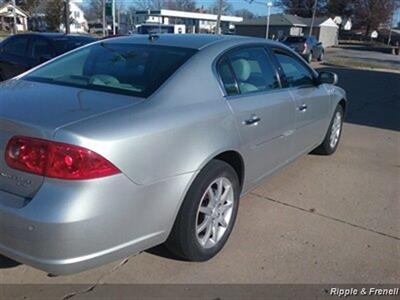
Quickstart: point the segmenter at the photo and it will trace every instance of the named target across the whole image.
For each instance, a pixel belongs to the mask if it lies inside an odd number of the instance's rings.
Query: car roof
[[[41,36],[43,37],[52,39],[57,38],[87,38],[96,39],[88,35],[69,34],[60,33],[44,32],[46,33],[32,32],[30,33],[24,33],[16,35],[17,36]]]
[[[244,42],[263,42],[272,44],[276,44],[276,42],[260,38],[247,37],[243,36],[229,35],[196,34],[159,34],[161,35],[154,34],[150,35],[142,34],[137,34],[128,36],[121,37],[117,37],[104,40],[101,42],[108,43],[124,43],[156,45],[167,46],[171,46],[196,49],[199,50],[213,44],[226,42],[228,43],[236,40]]]

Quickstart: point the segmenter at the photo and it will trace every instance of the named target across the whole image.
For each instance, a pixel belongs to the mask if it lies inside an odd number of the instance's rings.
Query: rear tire
[[[323,155],[329,155],[333,154],[336,150],[339,144],[341,136],[343,123],[343,117],[344,113],[342,105],[338,105],[335,110],[329,127],[323,142],[320,146],[315,149],[312,153]]]
[[[184,200],[177,217],[170,235],[166,243],[166,247],[173,253],[182,258],[189,261],[205,261],[210,259],[220,252],[230,235],[234,226],[238,210],[240,189],[238,176],[233,168],[228,164],[219,160],[212,160],[198,175],[192,184]]]

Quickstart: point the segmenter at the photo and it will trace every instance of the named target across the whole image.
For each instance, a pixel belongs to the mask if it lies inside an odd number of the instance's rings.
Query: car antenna
[[[159,37],[159,35],[154,33],[151,33],[150,31],[148,39],[151,41],[154,41],[158,39]]]

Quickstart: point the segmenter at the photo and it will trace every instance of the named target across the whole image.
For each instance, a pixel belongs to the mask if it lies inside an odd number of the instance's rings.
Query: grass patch
[[[7,32],[0,31],[0,38],[5,38],[9,36],[11,34]]]

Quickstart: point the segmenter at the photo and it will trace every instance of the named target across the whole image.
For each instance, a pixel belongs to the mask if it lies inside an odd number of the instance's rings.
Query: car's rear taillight
[[[48,177],[70,180],[80,180],[100,178],[120,173],[120,170],[100,155],[90,150],[77,146],[40,139],[27,137],[16,136],[9,141],[6,148],[5,156],[5,160],[8,166],[15,169],[26,172]]]

